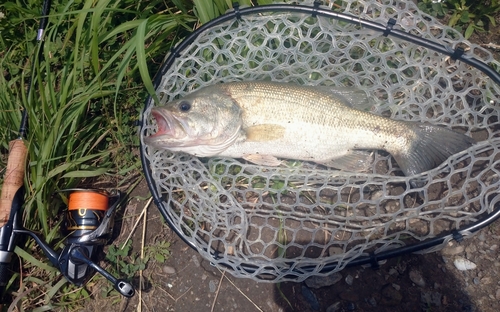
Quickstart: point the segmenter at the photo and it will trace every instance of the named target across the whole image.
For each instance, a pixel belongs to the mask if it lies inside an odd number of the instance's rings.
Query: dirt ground
[[[388,311],[500,311],[500,265],[499,259],[500,221],[479,231],[475,236],[453,244],[438,252],[422,255],[410,254],[390,259],[378,269],[367,267],[351,267],[333,275],[338,281],[332,285],[315,289],[308,282],[296,283],[288,282],[276,284],[258,282],[248,279],[235,278],[228,273],[221,272],[184,243],[164,222],[156,206],[152,203],[147,209],[147,218],[145,244],[153,244],[159,240],[171,241],[171,257],[161,264],[151,260],[143,273],[145,281],[142,291],[130,299],[113,296],[92,300],[85,311],[175,311]],[[150,192],[143,181],[135,190],[125,210],[126,215],[135,217],[125,219],[121,225],[120,234],[114,243],[120,245],[132,230],[134,224],[146,204],[145,200],[137,200],[133,196],[145,196]],[[459,271],[452,262],[459,257],[467,258],[478,266],[475,270]],[[135,248],[139,248],[142,237],[142,224],[138,225],[132,236]],[[106,281],[101,280],[94,288],[103,287]]]
[[[188,246],[168,228],[155,205],[151,204],[147,211],[147,224],[145,244],[153,244],[159,240],[171,242],[170,250],[171,256],[162,264],[151,261],[143,273],[146,281],[141,292],[129,300],[119,297],[95,298],[85,311],[301,311],[471,311],[500,311],[500,220],[494,223],[461,242],[454,242],[441,251],[422,255],[410,254],[390,259],[376,270],[370,267],[351,267],[333,275],[336,282],[331,285],[315,289],[310,283],[296,283],[288,282],[277,284],[261,283],[248,279],[239,279],[220,271]],[[149,193],[146,183],[142,182],[133,193],[130,201],[124,209],[126,215],[135,217],[124,219],[119,237],[115,240],[115,244],[123,242],[146,203],[142,200],[136,200],[134,196],[146,197]],[[494,30],[489,34],[474,35],[470,41],[486,44],[500,42],[500,31]],[[477,267],[471,270],[459,271],[454,264],[454,260],[463,258],[473,262]],[[142,221],[132,236],[136,249],[142,238]]]

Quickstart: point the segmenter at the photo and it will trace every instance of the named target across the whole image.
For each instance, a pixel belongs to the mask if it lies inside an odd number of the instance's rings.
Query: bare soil
[[[171,257],[163,264],[151,260],[143,273],[144,279],[142,290],[131,299],[114,296],[101,297],[98,290],[107,286],[103,278],[97,284],[89,286],[89,290],[95,293],[95,298],[87,306],[86,311],[137,311],[140,301],[142,311],[347,311],[500,311],[500,265],[499,259],[500,223],[495,223],[481,230],[474,236],[459,243],[455,242],[441,251],[423,255],[410,254],[390,259],[378,269],[367,267],[357,267],[347,268],[338,273],[340,280],[333,285],[316,289],[309,287],[304,283],[287,282],[278,284],[261,283],[248,279],[235,278],[228,273],[221,272],[188,246],[168,228],[155,205],[150,205],[147,211],[145,244],[154,244],[161,240],[171,241]],[[120,236],[113,242],[120,246],[125,240],[146,203],[133,197],[147,195],[149,191],[144,181],[134,192],[125,211],[126,215],[135,217],[124,219],[120,226]],[[458,256],[473,261],[477,266],[475,270],[458,271],[453,262]],[[135,250],[139,250],[142,237],[142,221],[132,236]],[[137,277],[134,285],[140,286]]]

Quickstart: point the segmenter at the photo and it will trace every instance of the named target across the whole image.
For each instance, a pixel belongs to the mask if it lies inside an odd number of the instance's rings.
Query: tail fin
[[[468,148],[476,142],[473,139],[465,135],[443,127],[421,123],[416,123],[412,122],[412,129],[416,135],[415,141],[411,144],[410,148],[403,152],[391,153],[406,176],[414,175],[435,168],[451,156]]]

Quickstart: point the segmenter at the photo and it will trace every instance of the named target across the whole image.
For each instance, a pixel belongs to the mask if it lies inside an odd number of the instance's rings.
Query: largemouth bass
[[[182,151],[199,157],[221,156],[245,159],[256,164],[278,166],[283,158],[310,161],[331,167],[356,171],[366,167],[370,160],[370,150],[385,150],[393,156],[405,175],[414,175],[435,168],[452,155],[470,147],[475,141],[470,137],[443,127],[417,122],[392,120],[358,109],[367,102],[366,93],[357,89],[302,86],[287,83],[267,82],[232,82],[205,87],[182,98],[151,110],[157,124],[157,133],[143,139],[148,145],[173,151]]]

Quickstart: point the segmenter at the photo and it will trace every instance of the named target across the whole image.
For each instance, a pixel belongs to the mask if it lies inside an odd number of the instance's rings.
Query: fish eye
[[[183,112],[188,112],[191,108],[191,104],[189,102],[185,101],[181,101],[179,105],[179,109]]]

